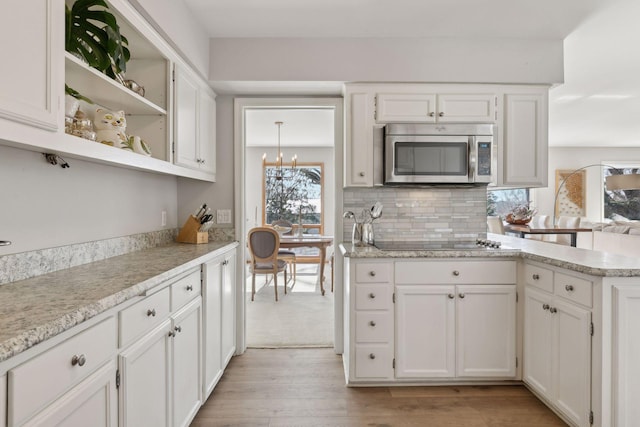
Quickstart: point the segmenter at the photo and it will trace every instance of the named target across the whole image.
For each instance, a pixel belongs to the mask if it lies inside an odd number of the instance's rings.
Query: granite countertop
[[[135,252],[7,284],[0,286],[0,362],[8,359],[125,301],[143,294],[148,290],[168,279],[196,267],[207,260],[235,246],[238,242],[213,242],[199,245],[175,243]]]
[[[614,277],[625,277],[640,276],[640,258],[630,257],[538,241],[502,235],[488,234],[488,239],[501,242],[503,246],[499,249],[461,250],[428,250],[392,251],[382,250],[372,247],[355,247],[350,244],[344,243],[340,245],[340,250],[345,257],[356,258],[463,258],[514,257],[527,259],[595,276]]]

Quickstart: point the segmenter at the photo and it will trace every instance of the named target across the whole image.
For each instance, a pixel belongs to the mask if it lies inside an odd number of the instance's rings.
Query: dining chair
[[[551,216],[547,215],[534,215],[531,220],[529,224],[529,228],[553,228]],[[553,236],[549,235],[535,235],[531,234],[524,237],[532,240],[547,241],[553,241]]]
[[[283,260],[278,258],[279,240],[279,234],[271,227],[257,227],[250,230],[248,234],[248,243],[251,259],[250,266],[250,270],[252,274],[252,289],[251,300],[254,301],[255,289],[255,278],[256,274],[273,275],[275,295],[275,300],[278,301],[277,280],[278,273],[284,272],[285,283],[284,284],[284,293],[287,294],[287,274],[286,269],[287,263]]]
[[[488,232],[496,234],[505,234],[504,225],[500,216],[487,216],[487,228]]]
[[[581,218],[580,217],[562,216],[558,216],[557,227],[560,228],[566,228],[570,229],[579,227]],[[558,234],[552,236],[552,242],[559,244],[566,245],[571,245],[571,236],[564,234]]]
[[[297,265],[296,254],[294,251],[285,249],[279,249],[278,256],[281,259],[287,262],[289,269],[290,277],[292,281],[292,289],[295,284],[297,273]],[[280,226],[289,228],[291,230],[281,234],[289,236],[293,234],[293,227],[292,223],[286,220],[282,219],[277,220],[272,222],[272,227]]]

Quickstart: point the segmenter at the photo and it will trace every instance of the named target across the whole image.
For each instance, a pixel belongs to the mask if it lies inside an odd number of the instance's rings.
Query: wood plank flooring
[[[356,426],[489,427],[542,427],[567,425],[522,386],[459,386],[437,387],[371,387],[351,388],[345,386],[341,356],[335,355],[332,349],[249,349],[245,354],[233,358],[218,385],[193,422],[191,427],[246,426]]]

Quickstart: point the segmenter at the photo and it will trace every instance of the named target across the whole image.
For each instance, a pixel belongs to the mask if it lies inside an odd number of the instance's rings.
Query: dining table
[[[507,224],[504,226],[505,232],[516,233],[523,239],[526,235],[538,235],[561,234],[570,236],[571,246],[576,247],[577,243],[577,232],[591,232],[593,228],[586,228],[582,227],[576,228],[562,228],[558,227],[540,228],[532,228],[527,225],[513,224]]]
[[[285,235],[280,237],[280,248],[296,248],[305,247],[318,248],[320,257],[319,277],[320,289],[323,296],[325,295],[324,285],[323,284],[325,279],[324,274],[324,270],[326,259],[326,254],[327,248],[333,244],[333,236],[327,236],[308,234],[309,235],[295,236],[289,236]]]

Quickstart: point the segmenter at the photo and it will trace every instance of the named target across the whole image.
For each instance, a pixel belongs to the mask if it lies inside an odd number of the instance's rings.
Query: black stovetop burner
[[[492,241],[484,239],[479,239],[475,241],[447,242],[411,241],[376,241],[374,245],[377,248],[381,250],[397,251],[412,250],[480,250],[495,249],[499,249],[501,245],[500,242]]]

